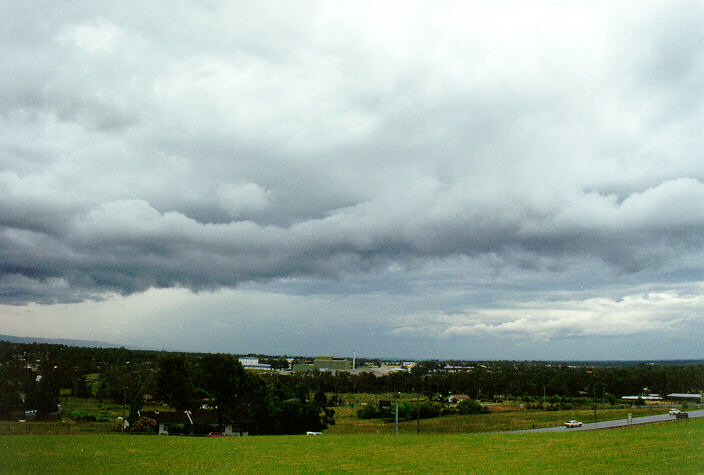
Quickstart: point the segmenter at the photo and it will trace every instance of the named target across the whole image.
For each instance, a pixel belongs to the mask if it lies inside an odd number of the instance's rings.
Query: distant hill
[[[71,339],[54,338],[32,337],[23,337],[7,335],[0,335],[0,341],[5,341],[13,343],[25,343],[23,344],[40,343],[55,344],[71,346],[109,348],[118,348],[120,345],[98,341]]]

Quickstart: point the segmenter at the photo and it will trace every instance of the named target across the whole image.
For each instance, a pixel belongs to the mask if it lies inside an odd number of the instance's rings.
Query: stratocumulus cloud
[[[509,205],[494,197],[468,196],[461,190],[444,190],[424,196],[363,203],[329,212],[328,216],[298,221],[288,226],[267,225],[247,220],[206,224],[177,211],[160,212],[144,200],[122,200],[103,203],[83,211],[65,212],[69,219],[61,223],[23,223],[20,215],[15,225],[5,227],[2,232],[4,274],[22,276],[31,288],[52,287],[52,278],[70,283],[68,290],[129,293],[156,287],[186,286],[195,290],[236,285],[241,282],[300,276],[334,276],[347,272],[382,271],[386,266],[412,258],[433,258],[455,254],[478,255],[489,253],[505,257],[508,263],[518,253],[525,259],[574,254],[601,259],[614,266],[630,271],[660,264],[664,257],[678,257],[701,247],[704,228],[704,184],[692,179],[677,179],[626,197],[620,204],[614,197],[583,193],[566,203],[550,202],[539,208],[523,203],[517,198]],[[28,210],[34,221],[40,209]],[[257,191],[255,201],[262,199]]]
[[[703,8],[695,4],[589,5],[559,5],[536,2],[497,5],[352,2],[230,5],[225,2],[105,6],[79,2],[68,6],[9,3],[1,20],[0,106],[0,305],[76,303],[137,294],[153,289],[185,288],[197,292],[260,285],[296,296],[388,293],[400,297],[425,296],[416,308],[383,309],[390,334],[416,334],[422,327],[414,315],[449,317],[447,324],[427,333],[437,338],[497,334],[549,339],[563,335],[598,335],[595,325],[628,335],[636,323],[604,324],[605,319],[638,308],[638,315],[650,315],[638,300],[642,286],[665,294],[700,281],[704,255],[704,171],[700,80],[704,75]],[[585,291],[555,306],[539,301],[544,292]],[[652,328],[671,328],[678,319],[670,305]],[[601,299],[627,302],[597,312]],[[512,299],[533,303],[534,309],[517,307]],[[554,316],[543,321],[535,316],[545,311]]]

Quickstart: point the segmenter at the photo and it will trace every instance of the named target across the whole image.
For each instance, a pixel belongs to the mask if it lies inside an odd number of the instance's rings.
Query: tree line
[[[334,423],[334,411],[328,404],[326,395],[321,390],[311,399],[309,387],[291,386],[287,380],[260,376],[244,369],[236,357],[225,354],[202,354],[190,355],[179,353],[132,351],[124,349],[81,348],[44,344],[21,344],[0,342],[0,419],[8,419],[19,410],[36,410],[41,419],[56,413],[61,389],[69,389],[72,396],[96,398],[122,404],[128,409],[127,420],[133,426],[137,423],[145,403],[158,404],[164,402],[171,410],[184,411],[208,410],[215,413],[221,428],[227,423],[233,423],[252,434],[293,434],[308,431],[319,431]],[[85,375],[98,372],[97,387],[90,388]]]
[[[642,364],[578,365],[541,362],[492,361],[474,362],[471,367],[447,370],[443,362],[426,361],[417,363],[409,372],[396,372],[377,377],[370,373],[352,374],[340,372],[335,374],[322,372],[302,374],[296,377],[313,388],[331,392],[387,393],[408,392],[430,395],[466,394],[476,399],[487,400],[506,398],[563,396],[568,397],[604,397],[608,394],[616,396],[656,393],[664,395],[675,392],[684,393],[700,393],[704,387],[704,364]]]
[[[40,413],[51,414],[59,401],[59,388],[68,389],[73,396],[109,399],[129,408],[129,421],[135,421],[146,400],[161,402],[178,411],[207,406],[217,412],[219,420],[237,420],[250,429],[250,433],[295,433],[304,430],[317,430],[334,421],[332,406],[324,394],[361,393],[415,393],[427,395],[467,394],[475,399],[492,400],[499,398],[556,397],[590,397],[611,398],[648,393],[699,392],[704,388],[704,365],[695,363],[683,364],[569,364],[504,361],[456,362],[451,369],[442,361],[423,361],[406,371],[377,376],[370,372],[359,373],[314,371],[305,373],[281,374],[275,371],[260,373],[245,371],[234,356],[199,353],[177,353],[119,348],[88,348],[51,344],[33,344],[0,342],[0,417],[8,419],[12,412],[22,409],[37,409]],[[99,373],[97,388],[86,381],[86,374]],[[285,366],[283,358],[271,357],[281,366]]]

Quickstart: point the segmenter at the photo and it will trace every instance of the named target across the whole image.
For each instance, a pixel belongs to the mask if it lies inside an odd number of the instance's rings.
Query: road
[[[531,432],[557,432],[570,431],[593,430],[629,426],[628,419],[615,420],[592,423],[584,423],[582,427],[572,428],[568,428],[564,426],[514,431],[510,431],[514,433]],[[655,422],[674,421],[676,417],[668,414],[657,415],[632,418],[632,425],[653,423]],[[699,410],[695,411],[688,411],[689,418],[695,418],[704,417],[704,410]],[[682,420],[680,422],[684,423],[686,421]]]

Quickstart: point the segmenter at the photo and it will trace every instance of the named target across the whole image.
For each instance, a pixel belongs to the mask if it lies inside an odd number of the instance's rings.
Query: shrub
[[[488,409],[481,405],[478,401],[471,399],[466,399],[459,402],[457,406],[457,411],[459,414],[466,415],[474,414],[489,413]]]
[[[97,420],[96,416],[87,411],[74,411],[69,414],[69,416],[76,421],[89,422],[94,422]]]
[[[117,419],[110,421],[110,430],[115,432],[119,432],[123,430],[123,421],[118,419]]]
[[[399,417],[408,420],[432,418],[440,416],[443,405],[430,401],[422,401],[420,402],[405,402],[399,405]]]
[[[370,404],[357,410],[357,417],[360,419],[369,419],[378,418],[382,417],[381,413],[372,405]]]
[[[341,406],[343,405],[343,400],[336,394],[332,396],[328,402],[328,407],[332,407]]]
[[[130,431],[133,432],[141,433],[152,432],[156,432],[157,425],[156,420],[145,417],[141,417],[131,426]]]

